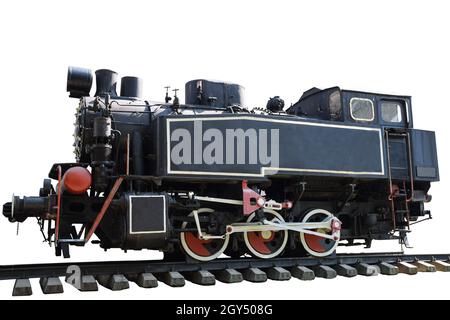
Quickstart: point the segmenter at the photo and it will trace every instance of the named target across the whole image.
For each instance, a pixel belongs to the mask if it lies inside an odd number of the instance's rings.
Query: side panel
[[[165,245],[169,231],[167,197],[165,194],[128,194],[125,199],[127,212],[126,215],[125,231],[126,237],[123,247],[131,249],[151,248],[160,248]]]
[[[262,177],[272,175],[325,175],[381,178],[385,177],[384,158],[384,149],[381,131],[379,128],[360,126],[350,126],[277,117],[267,117],[243,115],[227,116],[207,117],[170,117],[159,120],[159,129],[165,131],[165,140],[160,140],[159,156],[166,157],[160,160],[161,167],[164,171],[160,175],[186,175]]]
[[[415,180],[428,181],[439,181],[439,173],[436,143],[435,133],[431,131],[419,130],[413,129],[411,132],[411,138],[413,158],[413,171]]]
[[[129,234],[141,234],[162,233],[166,233],[166,223],[167,217],[166,200],[164,195],[130,195],[128,199],[128,208],[129,230]]]

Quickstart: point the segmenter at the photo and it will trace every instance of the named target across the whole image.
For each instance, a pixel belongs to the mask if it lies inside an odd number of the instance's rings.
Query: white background
[[[154,100],[163,100],[165,84],[182,89],[186,81],[199,77],[234,81],[245,86],[248,106],[264,106],[269,96],[280,95],[289,104],[297,101],[303,91],[315,86],[322,88],[338,85],[342,88],[413,96],[414,127],[436,131],[438,146],[441,180],[432,187],[433,202],[427,207],[433,211],[433,220],[416,226],[409,240],[415,247],[408,252],[450,252],[448,235],[449,231],[448,193],[450,189],[448,164],[450,155],[448,151],[450,51],[449,40],[450,21],[448,1],[326,1],[312,1],[308,4],[295,1],[131,1],[16,1],[0,2],[0,199],[2,204],[9,201],[13,192],[19,195],[36,195],[53,162],[73,162],[72,133],[76,100],[70,99],[65,91],[67,66],[72,65],[95,69],[110,68],[122,75],[136,75],[144,78],[144,96]],[[188,283],[181,289],[172,289],[161,283],[157,289],[144,290],[131,283],[131,289],[123,292],[112,292],[102,288],[96,293],[81,293],[66,285],[65,294],[46,297],[40,293],[37,280],[33,280],[34,298],[190,299],[235,298],[277,299],[284,298],[449,298],[450,274],[438,273],[391,277],[319,279],[312,282],[302,282],[296,279],[284,283],[269,281],[264,284],[245,283],[229,285],[219,283],[213,287],[202,287]],[[35,222],[31,219],[20,226],[20,235],[16,236],[16,226],[0,216],[0,264],[61,261],[43,241]],[[148,251],[123,253],[119,250],[104,252],[95,245],[89,245],[84,248],[72,248],[72,260],[147,259],[160,255]],[[375,243],[372,251],[399,250],[397,242]],[[0,285],[0,297],[9,298],[13,281],[2,281]]]

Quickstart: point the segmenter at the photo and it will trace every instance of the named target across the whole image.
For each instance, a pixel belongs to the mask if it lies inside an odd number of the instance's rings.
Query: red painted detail
[[[290,201],[286,201],[282,203],[282,208],[285,209],[291,209],[293,207],[293,203]]]
[[[265,199],[259,194],[247,186],[247,180],[243,180],[242,182],[243,200],[243,214],[246,216],[250,215],[250,214],[264,206]]]
[[[269,254],[273,252],[267,247],[265,243],[271,240],[265,240],[261,237],[259,232],[248,232],[247,234],[249,243],[255,250],[262,254]]]
[[[62,179],[63,190],[76,195],[84,194],[90,187],[92,182],[92,178],[90,172],[86,168],[80,167],[72,167],[66,171]]]
[[[185,232],[184,234],[186,243],[190,250],[197,255],[207,257],[212,255],[204,245],[209,243],[213,240],[203,240],[198,238],[194,233],[190,232]]]
[[[124,177],[120,176],[115,182],[104,203],[91,228],[85,237],[84,241],[87,243],[92,235],[93,235],[110,205],[113,199],[124,179]]]
[[[305,241],[309,248],[313,250],[314,251],[321,253],[326,251],[327,249],[322,246],[321,241],[323,238],[319,236],[309,234],[305,234]]]

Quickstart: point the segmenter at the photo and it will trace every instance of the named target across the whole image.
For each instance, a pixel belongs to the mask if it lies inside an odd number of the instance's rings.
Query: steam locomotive
[[[13,196],[13,201],[3,204],[3,214],[11,222],[23,222],[29,218],[36,218],[46,241],[54,245],[56,254],[68,257],[70,245],[83,246],[91,240],[103,249],[118,248],[125,250],[153,249],[163,251],[165,259],[186,259],[190,261],[209,261],[224,255],[235,258],[247,255],[267,260],[281,256],[311,256],[322,257],[334,254],[338,245],[364,245],[370,248],[372,240],[396,239],[405,246],[411,225],[432,216],[423,206],[430,201],[429,183],[440,180],[434,132],[414,129],[410,97],[345,90],[335,87],[323,90],[313,88],[303,93],[300,100],[286,109],[280,96],[271,97],[264,108],[248,108],[244,102],[244,88],[237,84],[199,79],[187,82],[185,88],[185,104],[181,104],[176,89],[172,98],[167,86],[164,102],[147,101],[142,98],[142,79],[135,77],[121,77],[120,96],[116,91],[119,76],[116,72],[104,69],[95,71],[96,93],[90,96],[94,76],[92,71],[84,68],[68,67],[67,90],[72,98],[80,99],[76,114],[74,141],[76,161],[72,163],[54,163],[37,196],[23,197]]]

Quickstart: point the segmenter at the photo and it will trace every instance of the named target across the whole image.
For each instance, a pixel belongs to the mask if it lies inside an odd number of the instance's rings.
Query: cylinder
[[[108,162],[110,159],[112,151],[112,147],[110,144],[104,143],[98,143],[91,145],[90,150],[90,152],[91,164],[95,166],[99,164],[99,163]]]
[[[95,96],[104,96],[108,94],[112,97],[117,97],[116,87],[117,85],[118,76],[117,72],[111,70],[105,69],[100,69],[95,72],[96,76],[96,87],[97,85]]]
[[[107,117],[98,117],[93,119],[93,137],[98,138],[106,138],[111,136],[111,118]]]
[[[137,98],[139,99],[142,97],[143,81],[141,78],[135,77],[127,76],[121,78],[121,85],[120,96],[125,97],[133,98]]]
[[[75,195],[84,194],[90,187],[92,183],[92,178],[90,172],[86,168],[80,167],[72,167],[65,172],[62,179],[62,186],[63,190]]]
[[[68,70],[67,79],[67,86],[66,88],[67,92],[70,92],[70,97],[79,98],[85,96],[89,96],[90,90],[91,90],[93,77],[92,72],[90,69],[69,66]]]
[[[92,167],[93,177],[93,189],[98,192],[104,192],[108,186],[109,182],[108,178],[111,172],[109,168],[103,163],[100,163]]]
[[[25,221],[29,217],[38,217],[48,212],[49,212],[49,197],[23,197],[23,199],[17,196],[13,196],[12,202],[6,203],[3,207],[3,215],[11,222],[21,222]]]

